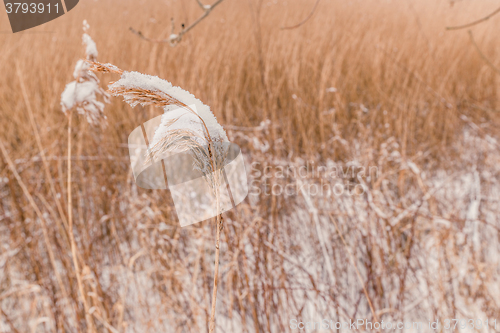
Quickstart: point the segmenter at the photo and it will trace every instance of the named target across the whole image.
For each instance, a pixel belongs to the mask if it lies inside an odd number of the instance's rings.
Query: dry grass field
[[[195,0],[82,0],[75,9],[58,19],[25,32],[11,34],[6,12],[0,11],[0,141],[6,150],[0,159],[0,332],[208,332],[214,270],[215,221],[211,220],[180,228],[168,190],[143,190],[134,183],[127,146],[128,134],[142,123],[163,113],[158,107],[130,107],[117,97],[104,107],[108,122],[107,128],[91,127],[83,117],[72,117],[72,231],[68,227],[67,201],[68,121],[60,106],[62,91],[71,80],[76,61],[84,57],[81,22],[86,19],[99,52],[98,61],[161,77],[187,90],[209,105],[231,140],[242,148],[246,160],[250,194],[236,209],[225,213],[221,242],[220,280],[217,301],[216,332],[297,332],[290,321],[315,322],[325,319],[341,322],[357,319],[391,322],[422,322],[421,332],[433,332],[426,322],[450,319],[475,319],[475,332],[500,331],[500,74],[500,64],[500,15],[476,25],[469,29],[449,30],[445,27],[469,23],[496,10],[497,1],[365,0],[321,0],[311,19],[295,29],[280,29],[301,22],[314,7],[314,0],[225,0],[176,46],[145,41],[129,31],[130,26],[155,39],[170,36],[172,16],[177,27],[191,23],[203,13]],[[68,234],[74,235],[84,294],[80,293]],[[307,172],[283,176],[276,171],[287,166]],[[97,74],[104,87],[118,76],[110,74]],[[315,171],[318,166],[341,171],[334,176]],[[355,176],[361,167],[375,172]],[[362,325],[360,332],[373,331]],[[82,300],[91,308],[86,313]]]

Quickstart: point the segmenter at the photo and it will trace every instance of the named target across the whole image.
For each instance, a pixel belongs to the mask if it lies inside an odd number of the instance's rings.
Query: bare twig
[[[308,21],[313,15],[316,9],[318,4],[319,4],[320,0],[317,0],[313,7],[313,8],[307,17],[302,21],[295,25],[286,27],[281,27],[281,29],[285,30],[294,29],[299,27]]]
[[[351,263],[354,267],[358,278],[368,302],[371,311],[375,321],[378,321],[378,319],[372,303],[367,291],[365,287],[365,284],[361,276],[356,264],[353,256],[349,248],[348,247],[335,219],[332,215],[333,214],[329,214],[330,219],[331,219],[334,224],[339,235],[348,254],[351,261]]]
[[[476,42],[475,41],[471,30],[469,30],[468,33],[469,33],[470,39],[476,50],[484,61],[498,74],[500,74],[500,69],[497,68],[484,54],[479,48]]]
[[[207,8],[207,5],[203,5],[203,4],[200,0],[196,0],[198,4],[200,7],[201,8],[204,10],[208,9]],[[209,4],[208,7],[210,7]]]
[[[144,36],[142,32],[134,29],[135,28],[130,27],[129,30],[133,33],[139,36],[140,38],[149,42],[158,43],[165,43],[171,41],[168,39],[152,39],[145,36]]]
[[[495,10],[495,11],[488,15],[480,19],[470,23],[458,26],[452,26],[446,27],[446,30],[456,30],[470,27],[485,21],[489,19],[500,12],[500,7]]]
[[[177,34],[174,33],[174,22],[172,18],[172,33],[168,38],[164,39],[153,39],[145,36],[142,32],[135,29],[131,27],[129,28],[131,32],[137,35],[142,39],[150,42],[159,43],[170,43],[171,46],[175,46],[181,41],[183,36],[193,28],[197,25],[210,14],[210,12],[224,0],[217,0],[214,4],[210,5],[203,5],[200,0],[196,0],[200,6],[205,12],[195,21],[189,26],[185,27]]]

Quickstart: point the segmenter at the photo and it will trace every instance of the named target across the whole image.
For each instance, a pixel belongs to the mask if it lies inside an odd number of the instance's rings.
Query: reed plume
[[[67,84],[64,91],[61,96],[61,103],[62,109],[65,114],[74,109],[81,115],[85,116],[88,122],[93,125],[105,125],[106,121],[106,117],[104,114],[104,103],[97,99],[100,95],[104,100],[104,102],[108,102],[109,96],[99,85],[100,81],[93,72],[89,71],[89,64],[85,61],[96,61],[98,53],[95,43],[90,36],[86,33],[89,27],[85,20],[83,26],[84,33],[82,39],[86,49],[86,60],[79,60],[76,65],[73,74],[75,80]]]

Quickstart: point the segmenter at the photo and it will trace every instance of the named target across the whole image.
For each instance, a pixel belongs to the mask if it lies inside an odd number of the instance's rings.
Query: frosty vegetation
[[[276,28],[304,18],[304,1],[262,2],[262,11],[228,0],[211,16],[226,22],[205,21],[176,47],[149,43],[123,31],[133,18],[166,17],[172,10],[181,14],[185,5],[190,18],[202,12],[194,5],[174,0],[171,7],[152,1],[141,7],[131,1],[95,1],[70,15],[93,15],[108,61],[177,81],[209,105],[231,141],[240,146],[248,166],[257,165],[258,172],[248,167],[250,195],[235,209],[225,212],[220,247],[220,277],[216,313],[216,333],[291,332],[290,319],[313,322],[326,318],[335,322],[358,318],[373,322],[426,322],[450,318],[482,320],[483,327],[469,330],[483,333],[498,332],[500,313],[500,129],[498,77],[474,49],[465,31],[445,32],[445,24],[471,22],[493,9],[490,2],[455,1],[453,9],[431,0],[389,1],[366,0],[358,7],[347,1],[321,1],[313,17],[298,29],[285,31]],[[147,119],[164,114],[165,92],[135,88],[125,91],[144,101],[155,98],[164,105],[156,109],[138,106],[133,109],[117,100],[106,111],[110,125],[106,131],[86,131],[86,121],[74,123],[72,209],[75,224],[70,228],[65,210],[66,194],[67,135],[58,101],[62,90],[46,84],[48,79],[63,88],[74,69],[73,57],[47,34],[25,34],[21,45],[15,37],[0,34],[4,69],[0,77],[1,140],[15,167],[11,168],[0,155],[0,333],[87,333],[86,313],[90,314],[97,333],[132,333],[207,332],[211,308],[216,238],[213,220],[181,228],[167,191],[139,189],[130,169],[127,141],[128,134]],[[379,172],[371,178],[344,173],[336,179],[320,174],[277,176],[271,171],[282,165],[299,170],[312,164],[346,170],[376,167]],[[479,45],[491,59],[498,59],[499,19],[488,21],[489,27],[474,28]],[[40,148],[27,121],[27,109],[11,59],[14,54],[27,78],[26,86],[41,139]],[[195,114],[180,107],[165,113],[164,122],[180,117],[171,130],[184,123],[206,141]],[[88,313],[82,302],[72,259],[69,229],[73,231]],[[99,65],[105,79],[118,80],[123,72],[110,65]],[[40,213],[41,220],[11,170],[16,168]],[[157,36],[165,29],[163,23],[140,26],[146,33]],[[60,57],[59,72],[46,70],[56,53]],[[345,186],[341,192],[321,191],[328,182]],[[72,28],[71,20],[55,20],[55,29]],[[287,186],[299,189],[289,196],[279,191]],[[71,37],[79,43],[81,32],[75,28]],[[364,188],[361,194],[348,193],[353,186]],[[129,15],[109,15],[116,8]],[[44,173],[43,152],[47,158],[48,172]],[[395,332],[414,333],[415,329],[391,330]],[[358,332],[374,332],[362,326]],[[33,56],[34,45],[42,51]]]
[[[78,60],[73,73],[74,81],[67,84],[61,96],[61,105],[64,113],[74,109],[81,115],[85,116],[88,122],[93,125],[104,124],[106,120],[104,113],[104,103],[98,100],[99,96],[103,98],[106,103],[108,100],[108,95],[99,85],[99,80],[95,74],[89,71],[90,65],[84,60]],[[96,61],[98,53],[95,42],[92,39],[86,32],[90,27],[85,19],[83,26],[84,33],[82,38],[87,60]]]
[[[100,72],[113,72],[122,74],[120,79],[109,86],[109,92],[114,96],[122,96],[127,103],[133,107],[140,105],[152,105],[158,107],[162,107],[165,113],[162,117],[161,125],[156,129],[149,151],[146,163],[159,158],[163,154],[167,152],[177,152],[188,151],[195,156],[195,167],[203,173],[213,188],[219,184],[213,174],[219,171],[225,160],[226,149],[223,143],[228,141],[226,133],[208,106],[204,104],[192,94],[178,86],[174,86],[166,80],[137,72],[122,71],[113,65],[93,62],[91,69]]]

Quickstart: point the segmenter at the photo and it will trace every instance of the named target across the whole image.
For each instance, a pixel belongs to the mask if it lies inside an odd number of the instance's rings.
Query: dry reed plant
[[[472,28],[475,46],[465,30],[449,31],[445,28],[475,21],[498,8],[496,1],[417,1],[319,1],[312,16],[296,29],[280,29],[301,23],[315,6],[316,1],[226,1],[188,33],[176,47],[142,40],[127,31],[131,25],[145,35],[167,40],[171,33],[169,17],[188,26],[204,13],[195,2],[148,2],[147,7],[131,0],[81,2],[75,10],[26,34],[0,34],[0,151],[0,332],[88,332],[88,314],[97,332],[206,332],[210,330],[217,231],[209,221],[180,229],[174,208],[168,201],[168,191],[144,190],[135,185],[126,143],[131,130],[164,111],[147,105],[132,109],[114,98],[107,107],[108,128],[91,127],[83,117],[73,117],[71,147],[67,146],[66,118],[60,109],[60,95],[80,53],[81,27],[74,23],[90,17],[100,58],[140,72],[164,77],[193,93],[210,106],[230,140],[241,147],[248,166],[250,193],[248,200],[224,215],[224,227],[220,232],[220,262],[215,332],[290,332],[290,319],[310,321],[326,318],[339,322],[355,318],[390,321],[425,321],[449,318],[499,318],[500,219],[499,77],[477,51],[498,68],[498,14]],[[338,170],[336,179],[324,172],[279,174],[280,167],[307,170],[313,165]],[[335,193],[335,186],[364,186],[363,194]],[[80,271],[80,285],[74,267],[70,233],[71,229]],[[351,171],[361,167],[376,167],[374,174],[359,177]],[[301,182],[302,188],[289,195],[278,190]],[[106,66],[104,77],[122,74],[117,68]],[[66,170],[71,161],[71,197]],[[142,94],[133,97],[150,101],[156,95]],[[84,290],[89,311],[85,310],[79,284]],[[0,20],[0,30],[9,30],[7,20]],[[478,332],[494,332],[483,326]]]
[[[162,159],[165,152],[180,152],[189,151],[194,157],[194,167],[200,171],[209,184],[216,199],[216,226],[217,232],[215,248],[215,263],[212,302],[209,328],[209,332],[213,333],[215,329],[215,312],[219,274],[220,238],[220,232],[223,227],[223,222],[220,204],[220,189],[222,182],[222,175],[227,153],[223,143],[228,141],[225,130],[219,124],[208,106],[205,105],[191,94],[179,87],[174,87],[169,81],[135,72],[127,72],[119,69],[114,65],[89,62],[91,70],[104,73],[113,72],[122,74],[120,79],[109,86],[109,92],[114,96],[122,96],[129,105],[134,107],[139,104],[143,106],[149,105],[163,108],[165,112],[160,125],[156,130],[149,148],[145,164]],[[166,178],[164,183],[169,184]]]
[[[83,26],[84,33],[82,37],[82,41],[86,48],[85,51],[87,61],[83,60],[78,60],[72,76],[76,79],[67,85],[61,96],[61,101],[62,111],[68,116],[68,132],[67,197],[68,232],[70,240],[72,258],[80,296],[84,307],[87,330],[88,333],[95,333],[96,331],[94,322],[87,299],[87,294],[82,281],[82,274],[80,267],[84,268],[85,264],[77,257],[77,248],[73,231],[73,216],[71,169],[71,161],[72,155],[71,150],[72,124],[72,113],[74,109],[80,114],[85,116],[88,123],[95,125],[100,124],[105,124],[104,103],[97,100],[97,96],[102,96],[107,103],[108,95],[99,85],[99,80],[89,69],[88,61],[96,61],[98,53],[95,42],[92,39],[86,32],[89,28],[88,22],[84,19]]]

